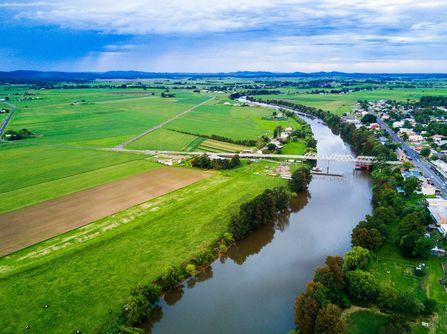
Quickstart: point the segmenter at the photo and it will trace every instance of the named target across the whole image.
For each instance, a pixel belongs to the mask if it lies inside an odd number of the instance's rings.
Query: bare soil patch
[[[159,168],[145,173],[72,194],[0,215],[0,256],[6,255],[97,220],[124,210],[141,203],[183,187],[202,179],[210,177],[213,173],[181,168]]]

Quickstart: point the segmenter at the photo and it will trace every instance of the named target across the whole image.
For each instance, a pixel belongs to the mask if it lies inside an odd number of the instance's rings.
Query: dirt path
[[[181,168],[159,168],[145,173],[65,196],[11,212],[0,215],[0,256],[6,255],[102,218],[124,210],[131,207],[188,185],[202,179],[210,177],[213,173]]]

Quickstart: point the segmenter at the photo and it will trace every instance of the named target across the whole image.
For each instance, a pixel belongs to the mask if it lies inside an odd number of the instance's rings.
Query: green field
[[[275,127],[279,125],[285,127],[290,126],[294,128],[298,126],[297,122],[290,118],[283,121],[273,121],[261,119],[271,115],[272,111],[265,108],[239,107],[231,106],[227,106],[222,103],[227,99],[217,99],[205,105],[198,108],[169,124],[170,129],[208,136],[217,135],[231,138],[236,140],[249,139],[255,139],[259,136],[264,135],[271,135]]]
[[[369,91],[364,91],[341,94],[304,94],[295,90],[288,90],[285,94],[271,95],[263,95],[261,99],[280,99],[289,100],[297,103],[330,111],[340,115],[346,112],[352,112],[352,106],[359,100],[374,100],[389,99],[393,100],[404,101],[408,99],[413,100],[418,99],[423,96],[447,95],[447,89],[435,88],[436,89],[424,88],[414,88],[412,89],[380,89]]]
[[[39,100],[25,101],[10,101],[17,105],[17,113],[8,128],[16,130],[26,128],[36,134],[37,138],[27,140],[28,143],[47,144],[64,144],[103,147],[110,147],[115,146],[152,127],[208,99],[210,95],[194,93],[190,91],[175,91],[175,98],[162,98],[159,91],[154,92],[138,90],[84,89],[76,89],[74,90],[44,90],[34,92],[39,96]]]
[[[257,163],[201,181],[188,187],[163,196],[94,223],[0,259],[0,297],[2,301],[0,305],[0,327],[3,333],[20,333],[27,325],[42,333],[70,333],[80,330],[84,333],[91,333],[105,321],[109,311],[116,311],[123,307],[131,287],[139,283],[153,281],[167,264],[178,264],[190,257],[202,246],[208,245],[225,231],[230,216],[242,202],[254,196],[267,188],[286,183],[282,179],[263,176],[265,163]]]
[[[163,150],[181,151],[186,149],[198,136],[191,135],[169,130],[165,128],[160,128],[144,136],[138,140],[126,146],[126,148],[133,149]]]
[[[386,316],[370,311],[358,311],[353,313],[348,316],[348,324],[346,334],[377,334],[381,333],[381,328],[385,326],[387,321]]]
[[[0,148],[0,195],[0,213],[13,210],[25,206],[33,204],[92,187],[146,171],[157,165],[144,159],[144,156],[129,154],[121,154],[110,152],[53,146],[20,146],[3,144]]]

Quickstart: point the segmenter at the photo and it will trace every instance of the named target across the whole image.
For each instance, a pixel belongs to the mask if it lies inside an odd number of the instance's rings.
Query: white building
[[[447,236],[447,200],[445,200],[441,198],[430,198],[426,200],[428,204],[428,209],[432,217],[435,221],[439,231],[443,236]]]

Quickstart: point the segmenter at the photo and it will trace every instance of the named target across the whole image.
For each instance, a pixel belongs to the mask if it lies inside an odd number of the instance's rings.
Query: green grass
[[[370,311],[358,311],[349,315],[347,323],[347,327],[346,334],[379,334],[382,327],[386,325],[387,321],[386,316]]]
[[[256,171],[263,173],[265,163],[257,163],[204,180],[185,188],[150,201],[66,234],[0,259],[0,315],[0,327],[3,333],[18,333],[28,325],[40,333],[68,333],[80,330],[85,333],[92,333],[103,322],[110,310],[117,310],[123,307],[131,287],[139,283],[149,282],[157,277],[166,264],[178,264],[190,257],[201,247],[217,239],[226,229],[230,216],[242,202],[255,196],[266,188],[286,183],[283,179],[254,175]],[[43,308],[46,303],[49,307]]]
[[[136,141],[127,146],[126,148],[133,149],[165,150],[181,151],[186,149],[197,137],[192,135],[181,133],[163,128],[161,128],[150,133]]]
[[[280,121],[263,120],[262,117],[270,116],[272,111],[265,108],[255,108],[245,107],[225,106],[222,99],[217,99],[207,104],[200,107],[169,124],[169,128],[176,130],[209,136],[214,134],[231,138],[236,140],[247,139],[256,139],[258,136],[267,134],[271,135],[275,127],[279,125],[286,127],[290,126],[296,128],[300,125],[290,117],[288,120]]]
[[[10,211],[25,206],[58,197],[67,194],[139,173],[152,168],[156,164],[143,160],[144,156],[111,152],[52,146],[26,146],[4,145],[0,147],[0,197],[0,212]]]
[[[281,150],[282,154],[295,154],[297,155],[304,154],[305,151],[307,147],[305,142],[303,141],[298,141],[296,142],[290,142],[284,145],[283,149]]]
[[[175,98],[162,98],[157,90],[154,96],[150,91],[138,90],[86,89],[78,89],[74,90],[45,90],[35,92],[40,96],[40,100],[26,101],[10,101],[17,105],[17,113],[10,125],[11,129],[27,128],[40,137],[28,139],[27,143],[63,144],[106,147],[114,146],[208,99],[211,95],[193,93],[189,91],[175,91]],[[74,105],[71,102],[84,100],[87,102]]]

